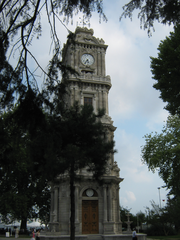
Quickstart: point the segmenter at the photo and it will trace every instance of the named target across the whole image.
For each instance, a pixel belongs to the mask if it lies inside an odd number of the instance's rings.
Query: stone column
[[[80,54],[79,47],[77,49],[77,64],[78,62],[77,66],[79,66],[81,62],[80,60],[81,56]],[[77,70],[79,70],[78,68]]]
[[[97,75],[100,76],[101,74],[101,55],[100,48],[98,48],[97,57]]]
[[[116,192],[117,206],[117,222],[120,222],[120,213],[119,200],[119,187],[116,188]]]
[[[70,91],[71,95],[69,96],[70,98],[70,106],[72,106],[74,102],[74,95],[73,88],[73,84],[71,81],[70,86]]]
[[[108,96],[106,87],[104,87],[105,89],[103,91],[103,108],[105,109],[105,113],[108,114]]]
[[[105,113],[106,113],[105,104],[105,96],[103,88],[102,90],[102,108],[105,109]]]
[[[80,105],[84,105],[83,100],[83,94],[81,90],[80,95]]]
[[[52,216],[54,209],[54,193],[52,189],[52,186],[51,188],[51,204],[50,217],[50,222],[54,221],[53,220],[53,216]]]
[[[108,213],[109,217],[109,220],[111,223],[112,219],[112,198],[111,187],[109,184],[108,189],[108,207],[109,207],[108,212],[109,214]]]
[[[74,101],[78,101],[80,103],[78,98],[77,97],[77,90],[75,85],[77,84],[74,82],[73,91],[74,97],[73,102],[74,100],[73,104],[76,102]]]
[[[75,188],[75,222],[79,222],[79,185],[76,185]]]
[[[74,61],[74,66],[73,66],[76,71],[77,69],[77,60],[76,62],[77,56],[77,52],[74,48],[73,53],[73,59],[74,57],[73,61],[74,59],[73,63]]]
[[[104,202],[104,222],[107,222],[107,185],[104,185],[103,188]]]
[[[74,69],[74,51],[72,49],[70,52],[70,67],[71,65]]]
[[[106,105],[106,114],[109,115],[109,111],[108,100],[108,89],[106,87],[105,96],[106,100],[105,98]]]
[[[93,104],[94,112],[97,113],[96,99],[96,94],[94,94],[93,97]]]
[[[99,101],[98,108],[101,109],[102,109],[102,94],[101,87],[100,85],[98,93],[99,97]]]
[[[102,63],[101,74],[103,76],[105,76],[105,71],[106,73],[105,68],[105,51],[106,50],[102,49],[101,55],[102,61],[101,59]]]
[[[58,187],[55,187],[54,194],[54,221],[52,222],[57,222],[57,218],[58,208],[57,210],[58,206]]]

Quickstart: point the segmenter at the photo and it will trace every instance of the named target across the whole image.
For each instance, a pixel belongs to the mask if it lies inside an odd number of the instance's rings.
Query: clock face
[[[88,197],[92,197],[94,194],[94,193],[93,189],[88,189],[86,190],[86,194]]]
[[[94,62],[94,57],[92,55],[88,54],[83,54],[81,58],[81,61],[84,65],[89,66],[93,64]]]

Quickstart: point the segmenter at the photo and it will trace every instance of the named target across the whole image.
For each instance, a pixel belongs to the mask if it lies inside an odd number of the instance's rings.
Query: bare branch
[[[17,19],[22,10],[26,5],[28,0],[25,0],[24,4],[22,6],[17,13],[15,17],[12,21],[7,31],[6,32],[5,37],[6,37],[15,23],[15,22]],[[13,30],[17,29],[19,27],[15,27]]]

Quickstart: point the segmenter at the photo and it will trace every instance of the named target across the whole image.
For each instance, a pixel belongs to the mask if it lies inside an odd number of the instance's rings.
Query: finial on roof
[[[78,26],[75,31],[75,34],[82,32],[88,34],[93,35],[94,34],[94,30],[93,29],[89,29],[85,27],[83,27],[83,28]]]

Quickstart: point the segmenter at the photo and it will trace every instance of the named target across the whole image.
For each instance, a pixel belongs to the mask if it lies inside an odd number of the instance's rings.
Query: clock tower
[[[68,93],[65,98],[65,101],[68,107],[72,106],[76,100],[80,105],[89,104],[93,106],[95,113],[98,113],[98,109],[105,109],[105,114],[101,120],[104,126],[107,138],[112,139],[114,138],[114,132],[116,129],[113,125],[113,121],[109,115],[108,106],[108,94],[111,87],[111,81],[110,76],[106,76],[105,65],[105,55],[107,47],[104,41],[93,36],[93,30],[91,29],[77,27],[75,34],[75,39],[73,43],[67,41],[63,48],[62,56],[64,65],[69,66],[74,69],[79,74],[69,74],[68,79]],[[85,169],[78,172],[78,176],[83,176],[82,181],[78,180],[75,184],[75,215],[76,235],[99,234],[103,235],[114,234],[122,234],[122,226],[120,217],[119,192],[119,183],[123,180],[119,175],[119,169],[113,155],[111,155],[108,162],[106,174],[103,177],[103,185],[100,185],[92,180],[92,174],[87,172]],[[70,235],[70,196],[69,181],[64,178],[59,177],[57,182],[51,187],[51,201],[50,224],[50,232],[59,235]]]
[[[67,104],[72,105],[76,100],[82,105],[86,103],[92,104],[94,109],[95,113],[97,113],[98,109],[105,109],[106,115],[108,117],[108,93],[111,86],[111,81],[110,76],[106,76],[105,69],[105,55],[107,47],[108,46],[104,44],[104,40],[93,37],[93,29],[81,28],[78,27],[75,32],[75,45],[65,44],[63,51],[63,61],[65,65],[70,66],[79,74],[78,76],[72,75],[69,77],[70,85],[70,94],[67,98]]]

